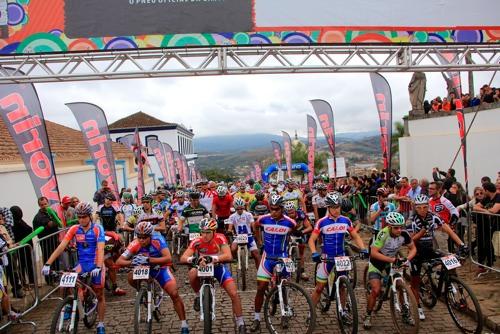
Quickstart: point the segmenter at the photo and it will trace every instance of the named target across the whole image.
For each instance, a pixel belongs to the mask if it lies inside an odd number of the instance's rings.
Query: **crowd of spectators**
[[[500,88],[491,87],[487,84],[484,84],[480,89],[478,96],[471,96],[470,93],[463,93],[460,98],[461,99],[463,108],[482,106],[487,106],[494,103],[500,102]],[[456,109],[456,100],[458,99],[452,91],[448,97],[444,97],[442,98],[438,96],[431,100],[424,100],[424,110],[425,114],[429,114],[439,112],[450,112]]]

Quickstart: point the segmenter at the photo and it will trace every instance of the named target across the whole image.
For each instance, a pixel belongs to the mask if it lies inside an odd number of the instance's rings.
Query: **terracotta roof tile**
[[[109,125],[109,129],[127,129],[139,127],[143,128],[146,127],[165,126],[172,125],[176,125],[178,124],[165,122],[147,114],[141,111],[136,113],[116,121]]]
[[[75,158],[80,159],[90,159],[90,155],[83,138],[83,134],[79,131],[50,121],[46,120],[46,126],[52,151],[55,155],[57,159],[66,160],[70,160]],[[5,124],[0,117],[0,162],[21,162],[22,160],[16,145]],[[118,157],[132,157],[132,153],[127,148],[120,144],[112,142],[112,149],[116,159]]]

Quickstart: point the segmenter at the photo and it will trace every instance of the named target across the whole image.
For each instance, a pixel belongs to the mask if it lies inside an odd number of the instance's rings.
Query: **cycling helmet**
[[[285,183],[286,185],[295,184],[295,180],[293,178],[289,178],[285,180]]]
[[[91,216],[93,211],[92,206],[90,203],[85,202],[81,202],[76,206],[75,210],[75,214],[78,216]]]
[[[144,211],[143,212],[143,208],[142,206],[139,206],[135,207],[133,211],[133,215],[137,216],[141,215]]]
[[[327,188],[327,186],[323,183],[317,183],[315,186],[316,189],[319,190],[326,190]]]
[[[176,192],[175,195],[176,198],[184,198],[185,196],[185,195],[184,191],[180,190]]]
[[[216,190],[216,191],[218,195],[218,196],[222,197],[226,196],[227,192],[227,188],[224,186],[218,186]]]
[[[125,192],[122,194],[122,198],[125,199],[132,199],[133,197],[131,193],[129,192]]]
[[[342,212],[349,212],[353,209],[353,205],[351,201],[349,199],[345,198],[342,199],[341,208]]]
[[[200,230],[203,231],[215,231],[217,228],[217,222],[215,219],[211,219],[205,218],[201,220],[200,225]]]
[[[141,235],[151,235],[153,232],[154,228],[152,224],[148,221],[141,221],[136,225],[135,230],[134,230],[136,234]]]
[[[335,193],[329,193],[326,195],[325,202],[326,206],[328,207],[341,205],[342,201],[342,197]]]
[[[414,200],[415,205],[429,204],[429,197],[423,194],[419,195],[417,195]]]
[[[241,207],[245,208],[246,204],[244,200],[241,198],[236,198],[234,201],[234,207],[236,208]]]
[[[386,223],[391,226],[404,226],[405,224],[405,219],[403,215],[398,212],[391,212],[387,214],[386,219]]]
[[[147,195],[142,196],[141,201],[147,201],[151,202],[153,201],[153,197],[149,194],[145,194]]]
[[[389,190],[387,188],[381,187],[382,188],[378,188],[376,192],[377,196],[382,196],[387,197],[389,194]]]
[[[263,200],[265,196],[264,192],[262,190],[258,190],[255,194],[255,198],[259,201]]]
[[[192,199],[199,199],[200,197],[200,193],[196,191],[194,191],[190,193],[189,196]]]
[[[283,206],[285,211],[287,212],[291,211],[295,211],[296,208],[295,207],[294,203],[291,201],[286,201]]]
[[[273,194],[270,198],[269,203],[271,206],[283,206],[283,197],[277,194]]]

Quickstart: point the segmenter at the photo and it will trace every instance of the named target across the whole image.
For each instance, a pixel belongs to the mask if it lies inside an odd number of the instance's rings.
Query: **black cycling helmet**
[[[151,202],[153,201],[153,197],[149,194],[146,194],[141,197],[141,201],[147,201]]]
[[[341,205],[342,201],[342,197],[335,193],[329,193],[326,195],[325,202],[326,206],[329,207],[333,206],[337,206]]]
[[[284,203],[283,197],[277,194],[274,194],[270,197],[269,202],[270,206],[283,206],[283,201]]]
[[[351,201],[348,199],[343,197],[341,207],[342,212],[349,212],[353,209],[353,205]]]
[[[189,198],[192,199],[200,199],[201,195],[199,192],[195,191],[194,191],[190,193],[189,194]]]
[[[260,201],[264,199],[265,195],[263,191],[260,190],[255,193],[255,198]]]

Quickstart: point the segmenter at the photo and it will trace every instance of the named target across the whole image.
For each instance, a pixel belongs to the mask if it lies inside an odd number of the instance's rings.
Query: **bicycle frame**
[[[403,269],[401,266],[400,268],[396,268],[391,264],[388,283],[387,283],[395,296],[397,295],[397,286],[398,282],[401,282],[401,284],[404,284],[403,276],[402,273]],[[395,303],[395,307],[398,312],[401,312],[401,306],[399,302],[399,298],[394,298]],[[404,300],[405,304],[410,304],[408,298],[405,294],[404,296]],[[385,298],[386,298],[389,292],[389,290],[386,286],[384,299]]]
[[[432,283],[431,284],[433,291],[438,299],[444,292],[443,290],[445,283],[449,280],[449,276],[454,275],[456,276],[456,269],[448,270],[439,257],[428,262],[428,267],[424,270],[424,274],[421,276],[427,276],[432,280],[432,275],[436,270],[433,268],[439,267],[439,272],[440,274],[439,279],[436,285]],[[453,285],[450,286],[455,289]],[[452,291],[455,293],[457,291]]]
[[[237,252],[238,266],[238,270],[241,270],[242,266],[242,254],[240,253],[244,252],[245,253],[244,262],[244,268],[247,269],[248,269],[248,262],[249,258],[248,253],[248,249],[247,247],[248,243],[240,243],[242,244],[238,244]]]
[[[281,277],[281,273],[285,265],[283,261],[283,258],[279,258],[277,263],[274,268],[273,275],[275,278],[274,282],[280,282],[276,284],[276,285],[278,289],[278,294],[280,307],[281,315],[287,317],[293,316],[292,312],[290,310],[286,310],[285,307],[283,292],[283,284],[287,282],[289,278],[283,278]]]
[[[338,292],[340,288],[340,278],[345,276],[348,281],[349,277],[343,274],[344,275],[338,275],[338,272],[335,265],[333,269],[328,276],[327,281],[327,285],[328,293],[330,300],[334,300],[335,297],[337,304],[337,306],[341,312],[342,310],[343,312],[343,307],[341,302],[340,301],[340,294],[336,292]],[[322,262],[331,263],[335,263],[334,260],[330,259],[322,259]],[[355,260],[356,256],[352,256],[349,257],[352,263]],[[332,289],[335,284],[335,290]]]

